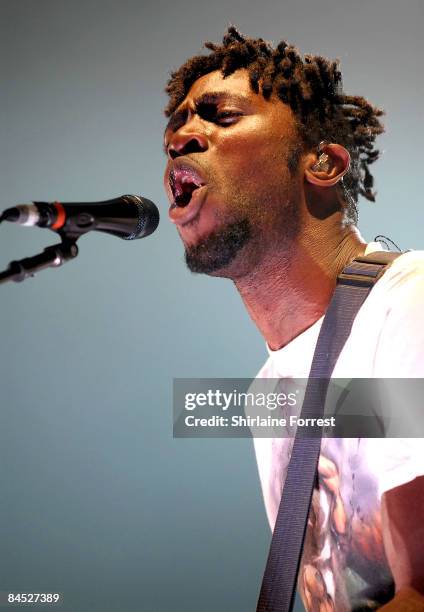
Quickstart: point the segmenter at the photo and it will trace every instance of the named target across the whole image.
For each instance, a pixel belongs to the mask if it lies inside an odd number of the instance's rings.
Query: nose
[[[180,156],[187,155],[191,153],[198,153],[206,151],[208,147],[207,137],[198,130],[196,130],[194,125],[191,127],[187,124],[174,133],[168,145],[168,155],[172,160]]]

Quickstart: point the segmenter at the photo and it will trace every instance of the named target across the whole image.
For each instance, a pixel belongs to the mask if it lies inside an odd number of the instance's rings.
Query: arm
[[[384,546],[389,565],[395,581],[396,596],[393,601],[380,609],[388,612],[399,610],[414,612],[424,611],[424,476],[420,476],[409,482],[396,487],[384,493],[382,497],[382,522]]]

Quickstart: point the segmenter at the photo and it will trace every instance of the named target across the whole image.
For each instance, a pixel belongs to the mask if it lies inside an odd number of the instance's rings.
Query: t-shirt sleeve
[[[378,471],[379,475],[378,484],[380,498],[384,492],[411,481],[417,477],[424,475],[424,457],[423,440],[415,438],[397,438],[395,439],[383,439],[374,441],[379,452],[379,456],[374,458],[377,462],[381,461],[382,465]]]

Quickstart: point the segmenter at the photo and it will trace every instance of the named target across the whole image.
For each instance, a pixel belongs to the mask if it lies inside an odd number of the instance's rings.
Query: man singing
[[[382,248],[378,243],[365,243],[356,227],[358,196],[374,201],[371,165],[380,156],[374,142],[383,129],[380,119],[382,112],[363,97],[344,94],[338,63],[319,56],[301,55],[296,48],[282,41],[275,48],[263,40],[247,38],[231,26],[220,44],[206,43],[210,53],[193,57],[172,74],[167,87],[169,102],[166,111],[165,149],[168,159],[164,181],[170,203],[169,215],[184,243],[186,263],[191,271],[232,279],[249,313],[267,343],[269,356],[258,377],[307,379],[320,328],[341,271],[353,258]],[[318,468],[318,485],[314,492],[298,581],[301,596],[307,611],[388,610],[424,610],[424,452],[416,439],[356,439],[323,439]],[[422,377],[424,373],[424,326],[420,325],[424,302],[424,253],[410,251],[397,258],[371,292],[356,317],[351,332],[333,371],[334,378],[360,378]],[[255,448],[268,519],[273,530],[293,442],[289,439],[255,439]]]

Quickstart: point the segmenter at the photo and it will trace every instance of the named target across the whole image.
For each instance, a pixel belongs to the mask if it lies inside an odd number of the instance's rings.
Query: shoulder
[[[419,307],[424,305],[424,251],[410,251],[402,254],[393,261],[381,278],[376,284],[366,302],[377,307],[381,315],[395,312],[407,314],[410,310],[418,312]]]
[[[392,262],[381,279],[376,286],[383,287],[387,290],[393,290],[398,288],[405,284],[409,284],[410,280],[418,283],[424,279],[424,250],[420,250],[412,251],[412,250],[401,254],[396,258]]]
[[[414,377],[424,375],[424,328],[422,321],[424,306],[424,251],[409,251],[396,258],[372,291],[369,300],[376,317],[375,322],[380,329],[378,340],[375,364],[375,376]]]
[[[382,283],[388,290],[394,290],[412,282],[418,283],[418,284],[424,280],[424,250],[418,250],[416,251],[410,251],[403,253],[396,258],[385,273],[379,284]]]

